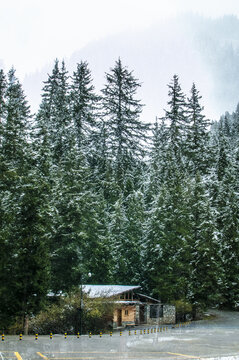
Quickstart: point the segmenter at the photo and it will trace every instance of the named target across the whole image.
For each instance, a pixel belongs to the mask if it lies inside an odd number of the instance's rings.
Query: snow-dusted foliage
[[[0,306],[0,321],[3,327],[6,326],[18,316],[24,321],[28,315],[37,312],[45,300],[49,285],[49,256],[47,235],[49,234],[49,210],[45,195],[47,186],[34,164],[34,151],[29,137],[31,132],[31,120],[30,111],[21,86],[15,75],[15,70],[11,69],[8,74],[6,82],[1,81],[3,100],[1,111],[0,154],[0,244],[1,248],[0,257],[0,295],[2,300]]]
[[[102,91],[102,113],[106,131],[106,140],[109,156],[111,160],[116,182],[119,187],[123,190],[127,185],[127,181],[139,161],[143,159],[145,153],[145,149],[147,138],[147,131],[150,125],[140,122],[140,114],[142,111],[142,105],[140,101],[135,98],[137,90],[140,85],[137,79],[134,78],[133,74],[123,67],[121,60],[119,58],[116,62],[115,67],[111,69],[111,72],[106,74],[106,84]]]
[[[227,113],[209,129],[209,122],[204,115],[199,92],[193,83],[188,99],[182,91],[177,74],[170,83],[168,107],[163,118],[157,120],[149,133],[150,126],[140,121],[142,105],[137,98],[137,90],[140,84],[119,59],[106,75],[106,83],[100,96],[95,93],[90,71],[87,62],[80,62],[70,78],[63,62],[56,60],[53,70],[44,84],[39,110],[33,118],[21,87],[12,68],[7,76],[0,70],[0,294],[2,300],[0,306],[0,322],[6,326],[18,316],[24,319],[40,310],[46,298],[47,291],[68,292],[79,287],[81,282],[95,284],[142,285],[148,293],[168,302],[172,301],[191,302],[194,314],[198,308],[209,306],[223,306],[239,308],[239,179],[239,106],[233,114]],[[85,278],[90,271],[92,278]]]

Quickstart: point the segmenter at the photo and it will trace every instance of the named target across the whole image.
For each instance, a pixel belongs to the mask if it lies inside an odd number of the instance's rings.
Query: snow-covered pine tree
[[[48,127],[45,121],[39,113],[35,117],[32,129],[32,146],[34,153],[34,162],[39,171],[39,175],[43,178],[49,183],[49,191],[51,191],[52,183],[54,176],[54,171],[53,154],[51,144],[51,137],[48,131]]]
[[[141,122],[139,118],[142,111],[142,104],[135,97],[137,91],[140,85],[139,81],[123,66],[119,58],[110,72],[106,74],[106,84],[102,91],[103,96],[102,98],[103,116],[105,123],[107,135],[107,143],[110,159],[112,163],[115,174],[115,180],[122,191],[125,186],[126,174],[129,174],[137,164],[144,157],[147,139],[147,132],[149,128],[148,124]]]
[[[21,85],[15,75],[15,70],[11,69],[8,74],[6,90],[4,99],[5,109],[2,119],[1,161],[0,190],[1,201],[0,220],[1,224],[0,235],[1,248],[5,250],[0,254],[0,265],[1,269],[0,290],[1,297],[0,314],[1,319],[5,325],[14,321],[16,316],[21,316],[23,320],[29,315],[40,310],[42,301],[46,295],[49,274],[47,269],[48,257],[46,234],[46,229],[44,221],[47,217],[42,216],[47,207],[41,193],[44,193],[43,185],[39,179],[38,174],[32,166],[31,142],[29,142],[31,118],[29,107],[22,89]]]
[[[221,290],[223,299],[223,303],[226,307],[235,309],[238,308],[239,298],[239,293],[238,289],[239,283],[239,204],[239,200],[238,165],[233,158],[224,170],[223,176],[218,182],[218,192],[215,204],[216,202],[218,239],[221,247],[221,258],[223,273],[224,275]]]
[[[4,158],[2,146],[3,136],[4,127],[4,123],[6,118],[5,114],[6,110],[5,102],[6,84],[6,77],[2,69],[0,71],[0,174],[2,173],[3,169],[3,162]]]
[[[46,303],[46,299],[50,284],[50,268],[49,247],[50,219],[51,213],[45,195],[47,185],[38,177],[38,172],[32,169],[24,176],[22,176],[20,181],[21,191],[16,193],[12,199],[16,201],[17,207],[15,214],[15,221],[11,235],[11,239],[14,243],[13,266],[13,277],[10,282],[14,281],[12,288],[8,286],[7,291],[13,291],[14,297],[13,301],[16,315],[22,319],[22,328],[27,335],[28,329],[28,325],[27,318],[38,313]]]
[[[143,194],[139,191],[132,192],[123,202],[123,196],[116,202],[110,217],[110,230],[109,234],[112,241],[113,256],[114,264],[114,281],[123,284],[127,284],[129,280],[134,283],[141,283],[143,271],[141,259],[142,251],[143,232],[144,214]]]
[[[219,182],[222,180],[225,174],[226,168],[229,166],[230,162],[230,154],[231,152],[229,143],[227,139],[220,128],[219,129],[218,135],[217,139],[218,143],[216,169],[217,178]]]
[[[27,145],[28,133],[30,126],[30,108],[27,103],[26,99],[21,86],[18,80],[15,75],[15,71],[12,67],[8,74],[6,91],[5,98],[5,116],[2,120],[3,126],[2,153],[6,162],[7,162],[12,170],[16,166],[20,172],[21,166],[25,158],[24,152]],[[21,170],[24,171],[24,168]]]
[[[1,120],[5,110],[5,100],[6,82],[6,78],[4,73],[2,69],[0,69],[0,127],[1,125]],[[1,132],[0,134],[0,143],[1,141]]]
[[[94,284],[112,284],[113,278],[113,245],[110,237],[108,221],[109,221],[109,215],[107,210],[107,204],[103,195],[103,191],[96,192],[92,190],[88,201],[85,205],[83,211],[85,215],[85,220],[82,225],[86,235],[82,250],[83,258],[82,256],[81,268],[85,274],[90,271],[91,275],[90,282]]]
[[[48,80],[45,83],[42,94],[42,101],[37,115],[39,124],[41,124],[42,128],[46,129],[48,135],[49,145],[52,153],[52,157],[55,164],[59,164],[62,158],[66,157],[73,144],[72,121],[70,114],[69,99],[69,92],[68,77],[64,62],[63,60],[60,68],[59,65],[59,61],[56,59],[51,75],[48,76]]]
[[[63,62],[60,70],[58,61],[56,61],[52,74],[48,79],[43,90],[42,103],[37,117],[38,127],[38,132],[41,136],[40,146],[42,159],[44,147],[49,150],[42,163],[47,171],[51,180],[52,190],[51,204],[54,214],[51,248],[51,287],[54,292],[71,290],[73,286],[79,285],[81,276],[85,271],[95,273],[93,280],[100,276],[95,269],[96,264],[105,263],[101,274],[105,274],[104,278],[107,279],[109,271],[107,267],[110,260],[110,256],[107,250],[108,246],[106,230],[101,217],[104,206],[101,202],[102,200],[95,191],[99,189],[94,182],[95,178],[89,165],[90,145],[90,140],[95,122],[95,116],[94,112],[97,99],[91,84],[91,76],[86,63],[79,64],[73,76],[73,82],[70,96],[67,82],[68,76]],[[97,256],[93,256],[92,248],[96,250]],[[94,271],[90,268],[94,266]]]
[[[117,183],[116,185],[113,178],[113,174],[112,165],[110,159],[108,146],[107,139],[107,132],[106,125],[104,121],[99,122],[98,130],[94,137],[94,147],[92,152],[93,156],[90,160],[90,164],[92,168],[94,177],[94,181],[97,188],[103,191],[104,196],[107,201],[114,200],[115,196],[114,193],[116,193]]]
[[[233,308],[237,308],[239,299],[238,288],[238,257],[239,252],[238,245],[239,240],[238,233],[239,229],[238,218],[238,201],[239,185],[238,176],[239,166],[238,145],[239,141],[238,132],[239,106],[238,106],[233,114],[226,113],[221,117],[219,121],[214,123],[211,130],[213,134],[213,145],[215,149],[215,153],[216,163],[213,169],[214,180],[210,187],[211,191],[212,203],[216,213],[216,222],[219,242],[221,246],[220,252],[221,258],[221,265],[224,275],[220,290],[223,298],[223,303],[226,307]]]
[[[239,131],[239,104],[238,104],[235,111],[232,115],[231,124],[232,122],[231,131],[231,133],[234,140],[235,138],[235,141],[238,145]]]
[[[146,198],[151,200],[146,206],[146,222],[144,260],[147,263],[145,275],[145,287],[165,301],[169,301],[177,299],[185,300],[187,292],[187,283],[188,267],[186,258],[187,250],[189,214],[187,204],[187,184],[184,163],[184,153],[188,124],[186,116],[186,107],[185,96],[182,92],[177,75],[174,75],[172,83],[168,84],[170,101],[168,101],[169,109],[165,113],[165,117],[162,119],[160,127],[156,123],[153,142],[153,151],[151,152],[150,177],[149,185],[147,190],[151,195],[146,195]]]
[[[187,135],[185,147],[185,153],[187,158],[188,166],[189,171],[195,176],[196,172],[200,170],[201,173],[205,174],[210,168],[209,133],[209,122],[202,113],[204,109],[200,104],[201,96],[200,97],[199,92],[196,88],[194,82],[191,89],[191,96],[187,102],[187,110],[188,122]]]
[[[190,211],[190,220],[189,224],[190,230],[190,234],[188,243],[189,249],[189,255],[188,259],[190,266],[189,279],[189,290],[187,295],[187,299],[193,305],[193,316],[196,317],[197,312],[210,306],[215,306],[221,304],[222,298],[220,292],[223,276],[223,270],[221,266],[220,253],[221,247],[216,225],[216,219],[215,212],[210,203],[207,191],[207,186],[200,174],[200,169],[194,178],[191,178],[188,196],[188,204]]]
[[[81,61],[77,66],[76,72],[73,72],[71,88],[70,97],[71,102],[70,105],[71,110],[71,114],[74,124],[74,131],[77,145],[79,149],[87,148],[88,153],[91,148],[91,144],[94,137],[94,133],[96,129],[97,105],[99,98],[95,93],[90,70],[89,71],[88,63]]]
[[[92,273],[91,281],[108,281],[110,268],[110,245],[108,241],[107,227],[105,225],[105,210],[104,198],[97,193],[93,187],[91,182],[92,176],[90,167],[84,154],[76,148],[73,148],[67,159],[63,162],[58,170],[55,182],[52,204],[55,210],[55,215],[53,221],[54,232],[53,234],[51,250],[52,255],[51,260],[51,277],[52,283],[51,287],[54,292],[60,291],[69,291],[74,287],[79,285],[82,274],[90,272]]]
[[[15,224],[17,210],[19,207],[19,199],[22,189],[20,180],[26,169],[25,147],[27,146],[27,122],[30,114],[26,102],[21,86],[15,75],[15,70],[11,69],[8,74],[6,82],[3,76],[3,72],[1,72],[2,78],[2,102],[4,105],[4,111],[1,107],[1,120],[0,165],[1,169],[0,174],[0,199],[1,203],[0,208],[0,242],[2,251],[0,253],[0,266],[1,270],[0,277],[0,292],[2,300],[0,306],[0,316],[3,324],[6,324],[14,320],[15,312],[15,308],[10,306],[12,303],[16,294],[16,289],[15,278],[16,274],[14,257],[16,253]]]
[[[125,256],[125,252],[127,249],[125,246],[127,241],[126,234],[127,219],[126,217],[124,205],[124,197],[122,193],[121,193],[117,201],[113,205],[111,210],[109,213],[109,234],[112,246],[113,264],[113,279],[116,283],[120,283],[126,281],[124,277],[127,271],[128,261],[129,261],[128,256]],[[122,254],[122,249],[124,250]]]
[[[189,276],[188,261],[188,248],[189,222],[190,214],[188,210],[187,197],[187,179],[184,179],[178,172],[177,178],[171,179],[162,186],[158,194],[156,194],[147,215],[147,222],[145,232],[145,239],[144,262],[146,264],[145,273],[145,286],[153,294],[159,296],[162,301],[185,300],[188,292],[188,280]]]
[[[167,164],[168,138],[167,129],[164,118],[160,119],[160,123],[157,117],[152,132],[152,148],[151,148],[149,165],[145,168],[144,175],[143,183],[144,188],[146,205],[152,201],[153,197],[157,195],[160,189],[166,178],[167,170]]]
[[[233,131],[232,127],[230,123],[230,119],[229,118],[228,113],[226,113],[224,119],[224,133],[226,137],[229,137],[233,135]]]
[[[186,114],[186,101],[185,96],[181,89],[178,76],[174,75],[172,80],[168,87],[169,89],[168,94],[170,99],[168,102],[169,110],[165,110],[165,118],[168,125],[168,132],[169,146],[173,152],[174,155],[177,159],[179,166],[182,166],[182,158],[184,151],[186,137],[188,129],[188,122]]]

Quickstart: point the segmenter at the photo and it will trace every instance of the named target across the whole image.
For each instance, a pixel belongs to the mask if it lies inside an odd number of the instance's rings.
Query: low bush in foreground
[[[62,333],[66,332],[69,334],[75,334],[80,331],[81,323],[82,321],[82,333],[105,331],[112,327],[112,316],[114,308],[114,304],[104,299],[90,299],[84,296],[83,309],[81,309],[81,298],[79,293],[69,295],[60,297],[56,302],[51,304],[43,311],[29,321],[29,333],[47,334],[51,333]]]

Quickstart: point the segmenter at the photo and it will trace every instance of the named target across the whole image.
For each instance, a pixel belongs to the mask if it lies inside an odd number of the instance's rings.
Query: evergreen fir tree
[[[239,103],[236,108],[236,110],[232,115],[232,120],[231,133],[233,137],[234,138],[236,143],[238,144],[239,130]]]
[[[239,221],[238,182],[237,178],[238,174],[237,168],[233,162],[232,164],[225,169],[224,175],[218,186],[218,195],[216,201],[218,237],[221,247],[221,253],[222,267],[224,276],[221,288],[223,299],[223,304],[229,308],[238,308],[239,294],[238,288],[239,282],[239,275],[238,277],[239,269]]]
[[[146,248],[144,251],[145,263],[146,261],[145,287],[165,302],[176,300],[185,300],[188,292],[188,279],[189,275],[188,262],[188,257],[189,215],[187,201],[187,188],[186,181],[181,178],[178,173],[179,178],[172,183],[172,179],[163,185],[160,191],[155,197],[148,212],[148,223],[146,227]]]
[[[168,94],[170,98],[168,102],[169,108],[165,113],[165,119],[169,122],[168,129],[169,144],[179,164],[182,162],[182,156],[184,148],[188,125],[188,121],[186,115],[186,103],[185,96],[181,89],[179,82],[178,76],[174,75],[172,82],[168,86],[169,90]]]
[[[50,148],[52,153],[53,160],[55,164],[59,164],[62,158],[67,155],[71,148],[73,139],[72,130],[72,123],[70,115],[69,102],[69,92],[68,77],[64,61],[59,69],[59,61],[56,59],[52,74],[48,78],[43,88],[42,101],[38,114],[38,123],[41,124],[42,128],[47,130]]]
[[[215,213],[210,205],[205,185],[203,182],[199,171],[195,178],[191,180],[191,187],[189,195],[189,208],[191,209],[190,234],[189,246],[190,248],[190,256],[189,260],[190,264],[190,274],[188,299],[193,306],[193,316],[195,317],[198,310],[207,308],[207,306],[214,306],[220,304],[222,300],[220,293],[220,287],[222,282],[223,274],[220,261],[220,244],[218,240],[216,224]]]
[[[77,70],[73,74],[72,81],[70,99],[71,97],[71,114],[74,124],[75,134],[77,141],[78,148],[87,147],[87,151],[89,151],[90,145],[93,139],[92,138],[96,129],[96,113],[98,98],[94,92],[94,86],[92,85],[92,81],[91,74],[87,62],[80,62],[77,66]]]
[[[143,181],[144,181],[146,204],[151,202],[153,199],[153,197],[157,195],[160,189],[166,178],[167,170],[167,163],[168,141],[168,135],[164,117],[161,119],[161,123],[159,124],[157,117],[154,126],[153,131],[152,144],[153,144],[150,155],[150,160],[149,167],[146,168],[147,173]]]
[[[6,78],[4,73],[2,69],[0,69],[0,128],[1,126],[2,118],[5,111],[5,100],[6,82]],[[1,131],[0,133],[0,143],[1,141]]]
[[[116,62],[115,67],[111,69],[111,72],[106,74],[106,79],[107,83],[102,91],[103,95],[102,102],[104,119],[106,126],[108,148],[110,159],[112,160],[115,173],[115,178],[117,183],[121,189],[124,189],[124,177],[128,169],[131,170],[135,166],[135,162],[141,160],[145,153],[145,141],[147,141],[147,131],[149,128],[148,124],[140,122],[139,117],[142,111],[142,106],[139,100],[135,100],[135,95],[140,84],[134,77],[133,74],[123,67],[120,58]]]
[[[8,74],[7,85],[5,97],[5,110],[6,108],[5,116],[2,120],[3,126],[2,130],[3,134],[2,143],[2,154],[5,160],[11,168],[17,167],[19,171],[22,169],[23,171],[23,161],[25,158],[25,149],[27,146],[28,132],[30,128],[30,108],[27,104],[27,102],[21,86],[18,80],[15,75],[15,71],[12,67]]]
[[[216,167],[217,178],[219,182],[223,179],[225,172],[230,163],[230,158],[229,146],[228,142],[226,138],[223,134],[222,131],[219,131],[218,142],[218,153]]]
[[[52,269],[52,283],[51,287],[54,292],[63,291],[69,291],[74,287],[79,285],[82,274],[92,272],[92,282],[102,280],[108,281],[110,269],[110,247],[108,240],[107,228],[104,224],[104,200],[92,189],[91,176],[91,170],[84,155],[77,150],[72,149],[70,156],[63,162],[61,167],[58,171],[57,178],[52,201],[55,211],[54,222],[54,232],[51,251],[52,253],[51,265]]]
[[[143,226],[144,214],[143,197],[141,192],[137,191],[129,195],[127,199],[123,202],[123,196],[116,202],[112,212],[111,212],[110,235],[112,242],[113,251],[115,264],[114,269],[114,279],[116,283],[127,284],[130,278],[132,283],[140,283],[142,274],[141,259],[142,253],[141,255],[143,236]]]
[[[80,263],[82,256],[82,248],[86,236],[82,229],[81,225],[83,220],[82,206],[84,205],[84,198],[87,187],[87,169],[84,165],[83,159],[81,159],[81,164],[79,164],[79,158],[76,154],[76,151],[71,151],[70,157],[69,155],[55,173],[54,187],[53,188],[52,205],[54,212],[53,226],[54,230],[51,246],[51,289],[56,293],[59,291],[69,291],[74,286],[80,283]]]
[[[42,302],[45,299],[49,277],[47,266],[49,255],[47,249],[45,219],[46,204],[42,197],[43,189],[36,172],[32,167],[32,158],[31,145],[29,141],[31,116],[29,108],[20,84],[15,75],[15,70],[11,69],[8,74],[8,78],[5,96],[5,111],[2,121],[1,164],[0,189],[1,200],[0,221],[1,225],[0,234],[1,246],[4,251],[0,256],[1,278],[0,290],[2,301],[0,307],[0,316],[3,324],[8,325],[19,315],[23,320],[28,316],[40,310]]]
[[[13,292],[15,296],[14,305],[16,313],[22,320],[22,326],[27,333],[27,317],[39,312],[46,302],[46,298],[49,287],[50,274],[49,261],[49,218],[50,212],[44,197],[45,189],[45,183],[39,183],[39,179],[33,171],[23,180],[21,192],[17,196],[18,208],[16,212],[14,231],[11,235],[11,241],[15,242],[14,249],[13,277],[11,280],[11,286],[7,290]]]
[[[111,241],[113,253],[112,254],[114,263],[113,264],[113,278],[116,284],[122,282],[123,275],[120,274],[124,274],[127,267],[127,260],[125,256],[120,254],[119,248],[123,248],[125,243],[126,223],[127,221],[123,204],[123,195],[121,195],[112,207],[112,209],[109,214],[110,215],[109,220],[109,234]],[[120,255],[120,258],[117,257]]]
[[[195,175],[197,171],[201,171],[201,173],[205,173],[210,167],[209,147],[209,139],[208,132],[209,122],[202,113],[203,108],[200,104],[201,96],[200,97],[199,92],[196,88],[195,84],[193,84],[191,90],[191,97],[188,99],[187,108],[189,126],[188,128],[187,143],[185,151],[187,156],[187,160],[189,163],[189,170]]]
[[[90,272],[91,274],[90,282],[94,284],[112,284],[113,278],[113,247],[108,227],[108,215],[106,203],[102,193],[91,192],[91,195],[88,202],[83,210],[86,215],[86,211],[88,216],[85,216],[84,226],[85,232],[87,235],[83,247],[82,265],[85,273]]]

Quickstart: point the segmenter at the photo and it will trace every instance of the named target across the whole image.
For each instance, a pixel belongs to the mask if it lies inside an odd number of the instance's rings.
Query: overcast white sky
[[[0,0],[0,35],[1,41],[0,66],[7,70],[13,65],[17,70],[17,75],[22,79],[26,73],[33,72],[43,67],[47,63],[56,58],[68,57],[74,52],[93,40],[99,39],[108,35],[127,30],[135,30],[146,27],[163,18],[179,13],[192,11],[212,17],[222,16],[226,14],[232,14],[239,15],[239,0],[233,0],[127,0],[28,0]]]

